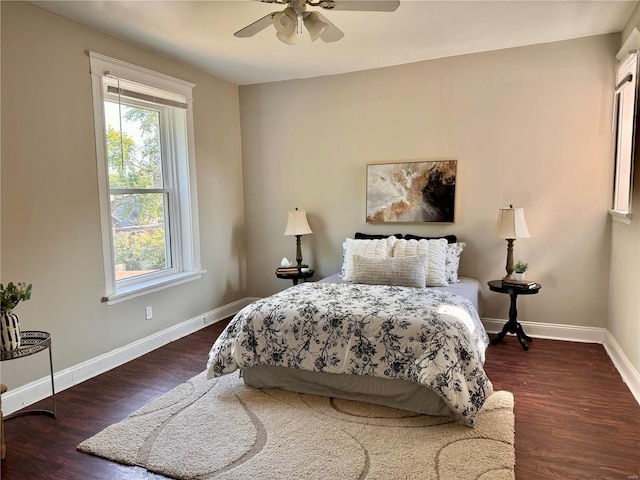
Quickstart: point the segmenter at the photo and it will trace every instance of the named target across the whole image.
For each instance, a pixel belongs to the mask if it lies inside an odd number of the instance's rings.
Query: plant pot
[[[0,350],[5,351],[14,350],[20,347],[21,343],[21,335],[19,318],[16,314],[2,310],[0,321]]]
[[[521,273],[514,273],[514,278],[517,280],[521,280],[521,281],[525,280],[525,273],[523,272]]]

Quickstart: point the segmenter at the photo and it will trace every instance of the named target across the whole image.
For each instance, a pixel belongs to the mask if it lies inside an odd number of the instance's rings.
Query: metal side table
[[[22,410],[3,417],[6,420],[15,416],[34,413],[47,415],[56,418],[55,393],[54,377],[51,348],[51,337],[50,333],[42,331],[21,331],[21,345],[18,349],[0,352],[0,361],[6,361],[20,358],[32,355],[42,351],[48,348],[50,366],[52,410],[40,409]]]

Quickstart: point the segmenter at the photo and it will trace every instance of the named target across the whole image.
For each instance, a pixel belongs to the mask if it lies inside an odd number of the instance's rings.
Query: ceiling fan
[[[283,11],[273,12],[265,16],[234,33],[236,37],[243,38],[250,37],[272,24],[277,31],[276,35],[282,42],[292,45],[297,43],[296,35],[302,33],[302,24],[308,29],[312,42],[319,38],[326,42],[335,42],[343,37],[344,33],[334,25],[323,15],[317,11],[308,12],[306,7],[319,7],[326,10],[361,11],[394,12],[398,7],[401,1],[397,0],[257,0],[266,3],[273,3],[287,6]]]

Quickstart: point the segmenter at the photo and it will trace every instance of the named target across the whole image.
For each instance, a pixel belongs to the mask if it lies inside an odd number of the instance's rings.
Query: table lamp
[[[507,253],[506,270],[507,274],[503,279],[513,279],[514,264],[513,259],[513,244],[516,238],[531,238],[525,219],[524,208],[515,208],[511,205],[507,208],[500,208],[498,218],[495,229],[495,237],[507,239]]]
[[[297,208],[293,211],[289,211],[287,224],[285,230],[284,235],[296,235],[296,243],[297,247],[296,254],[298,273],[300,273],[302,263],[301,240],[302,235],[313,233],[309,226],[306,216],[306,212],[303,210],[298,210]]]

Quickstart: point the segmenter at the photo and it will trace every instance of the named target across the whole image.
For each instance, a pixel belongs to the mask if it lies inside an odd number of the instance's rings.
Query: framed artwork
[[[450,223],[454,221],[457,160],[435,160],[398,163],[376,164],[367,164],[367,178],[366,221],[370,223],[401,222],[439,222]]]

